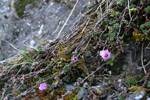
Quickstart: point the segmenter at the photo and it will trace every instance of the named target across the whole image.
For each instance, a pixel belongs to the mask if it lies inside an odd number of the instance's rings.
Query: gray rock
[[[83,97],[83,100],[91,100],[87,97]]]
[[[127,89],[127,87],[126,80],[124,79],[118,79],[118,80],[115,84],[115,89],[119,91],[120,92],[121,92]]]
[[[87,89],[86,89],[82,87],[82,88],[78,93],[78,100],[82,100],[83,98],[87,98],[88,97],[88,93]]]
[[[83,85],[83,88],[88,89],[89,87],[89,85],[86,81]]]
[[[73,85],[69,84],[65,84],[64,86],[66,87],[66,91],[69,91],[73,89],[75,87]]]
[[[130,95],[129,98],[125,99],[128,100],[145,100],[146,94],[146,92],[144,91],[140,91],[135,94]]]
[[[88,93],[89,95],[88,90],[89,86],[87,82],[85,83],[84,83],[82,88],[78,93],[78,100],[89,100],[87,99],[88,97]]]
[[[85,55],[85,57],[89,57],[93,55],[92,54],[90,51],[87,51]]]
[[[106,89],[107,88],[103,85],[99,85],[97,86],[92,86],[91,89],[98,89],[102,91],[105,91]]]
[[[150,100],[149,96],[147,99],[148,100]]]
[[[24,13],[22,17],[19,16],[15,8],[14,7],[14,2],[18,3],[24,1],[22,0],[1,0],[0,5],[0,39],[4,39],[11,43],[17,48],[23,50],[27,47],[35,47],[35,48],[41,45],[37,42],[40,41],[48,41],[46,42],[53,40],[57,35],[64,24],[70,13],[76,2],[76,0],[36,0],[36,4],[31,3],[26,5],[24,9]],[[76,22],[83,13],[88,10],[86,6],[94,4],[94,0],[79,0],[79,2],[76,7],[73,13],[68,22],[64,28],[61,34],[66,32],[71,33],[69,32],[73,30],[69,28],[71,28],[74,22]],[[20,52],[19,51],[14,49],[10,44],[0,40],[0,60],[2,60],[11,57],[16,54]],[[26,45],[23,44],[28,44]]]

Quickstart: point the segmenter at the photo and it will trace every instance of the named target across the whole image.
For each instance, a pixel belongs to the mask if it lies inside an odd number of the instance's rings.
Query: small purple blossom
[[[39,87],[40,90],[43,91],[41,90],[46,90],[47,88],[47,84],[45,83],[41,83]]]
[[[71,60],[75,63],[78,62],[78,58],[76,57],[75,57]]]
[[[35,50],[32,48],[31,47],[30,52],[33,52]]]
[[[104,50],[100,51],[100,56],[105,60],[109,60],[111,56],[111,54],[108,50],[107,48],[106,50]]]

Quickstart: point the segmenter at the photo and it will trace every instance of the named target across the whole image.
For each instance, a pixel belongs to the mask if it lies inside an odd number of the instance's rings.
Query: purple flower
[[[47,84],[45,83],[41,83],[39,87],[39,88],[41,91],[47,89]]]
[[[33,52],[35,50],[32,48],[31,47],[30,52]]]
[[[76,57],[75,57],[71,60],[75,63],[78,62],[78,58]]]
[[[100,51],[100,56],[105,60],[109,60],[111,56],[111,54],[108,50],[107,48],[106,50],[104,50]]]

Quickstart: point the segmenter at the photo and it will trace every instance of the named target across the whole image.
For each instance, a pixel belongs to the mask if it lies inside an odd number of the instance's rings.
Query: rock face
[[[53,40],[57,35],[64,24],[74,6],[76,2],[76,0],[1,0],[0,5],[0,56],[0,60],[5,59],[14,55],[20,51],[17,50],[19,49],[23,50],[23,49],[31,46],[36,47],[40,45],[37,41],[46,41]],[[92,0],[79,0],[79,1],[73,13],[68,22],[64,28],[61,34],[65,33],[82,14],[83,13],[87,10],[87,6],[92,4],[95,2]],[[11,43],[14,47],[18,48],[16,49],[15,49],[8,43]],[[7,41],[2,41],[5,40]]]
[[[88,83],[84,83],[83,87],[81,89],[78,93],[78,100],[89,100],[88,97],[89,92],[88,91],[89,86]]]
[[[145,91],[141,91],[135,94],[130,95],[129,98],[125,99],[128,100],[145,100],[146,92]]]

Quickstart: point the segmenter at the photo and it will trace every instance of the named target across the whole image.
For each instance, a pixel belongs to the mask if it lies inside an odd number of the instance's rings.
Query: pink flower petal
[[[104,50],[101,50],[100,52],[100,56],[105,60],[109,60],[111,56],[111,54],[108,50],[108,49]]]
[[[45,83],[41,83],[43,84],[40,84],[39,88],[41,91],[47,89],[47,84]]]
[[[78,58],[76,57],[75,57],[71,60],[75,63],[78,62]]]
[[[105,53],[105,51],[103,50],[101,51],[100,52],[100,56],[104,57]]]
[[[32,48],[31,47],[30,52],[33,52],[35,50]]]

